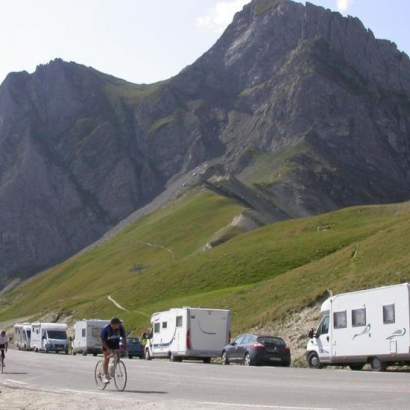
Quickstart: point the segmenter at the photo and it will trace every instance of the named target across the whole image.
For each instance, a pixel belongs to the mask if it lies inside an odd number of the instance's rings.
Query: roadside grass
[[[235,202],[205,190],[198,190],[132,225],[107,243],[78,257],[73,258],[27,282],[1,299],[0,321],[27,316],[40,317],[51,310],[74,318],[97,317],[107,318],[118,314],[126,320],[128,328],[138,333],[148,325],[150,316],[153,312],[178,306],[193,306],[231,308],[233,312],[233,331],[238,332],[280,320],[326,297],[328,288],[335,293],[410,280],[410,208],[409,204],[357,207],[306,219],[293,220],[275,224],[242,234],[215,248],[205,252],[201,249],[211,238],[244,209]],[[129,311],[123,312],[107,299],[109,294]]]

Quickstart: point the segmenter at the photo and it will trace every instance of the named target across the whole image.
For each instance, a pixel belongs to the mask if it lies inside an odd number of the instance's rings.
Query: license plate
[[[281,361],[281,359],[276,357],[272,357],[268,360],[273,361]]]

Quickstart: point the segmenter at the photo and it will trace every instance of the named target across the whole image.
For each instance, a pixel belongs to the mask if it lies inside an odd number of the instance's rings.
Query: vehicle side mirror
[[[318,337],[317,336],[315,329],[314,330],[313,328],[309,330],[308,336],[310,339]]]
[[[231,346],[235,346],[236,344],[235,340],[234,342],[233,340],[230,344]]]

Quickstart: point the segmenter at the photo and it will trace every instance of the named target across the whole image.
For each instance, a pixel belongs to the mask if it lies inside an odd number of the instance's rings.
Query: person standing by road
[[[7,352],[8,348],[9,339],[5,331],[3,330],[0,335],[0,343],[1,359],[3,362],[3,367],[5,367],[5,352]]]

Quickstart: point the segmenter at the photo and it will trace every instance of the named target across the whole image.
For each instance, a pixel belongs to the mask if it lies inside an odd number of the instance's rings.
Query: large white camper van
[[[15,341],[15,345],[18,350],[30,350],[31,330],[32,325],[28,323],[25,323],[21,324],[15,324],[14,327]]]
[[[37,352],[41,351],[48,352],[63,352],[68,354],[67,325],[68,324],[54,323],[33,323],[31,331],[31,349]]]
[[[322,319],[316,331],[312,329],[309,335],[310,339],[307,345],[307,360],[310,367],[319,368],[325,365],[348,365],[354,370],[361,370],[366,363],[370,363],[373,369],[379,371],[383,370],[389,365],[395,363],[410,363],[410,295],[409,284],[402,284],[354,292],[332,296],[324,302],[321,308]]]
[[[231,323],[231,314],[230,310],[194,308],[184,307],[154,314],[151,319],[152,329],[152,334],[145,348],[145,355],[146,359],[161,357],[168,357],[174,361],[180,361],[184,359],[201,359],[205,362],[209,362],[214,357],[220,357],[223,347],[229,342]]]
[[[101,330],[110,322],[106,320],[83,320],[75,323],[74,330],[75,330],[75,334],[73,342],[73,354],[80,353],[84,355],[91,354],[96,355],[102,352],[101,334]]]

